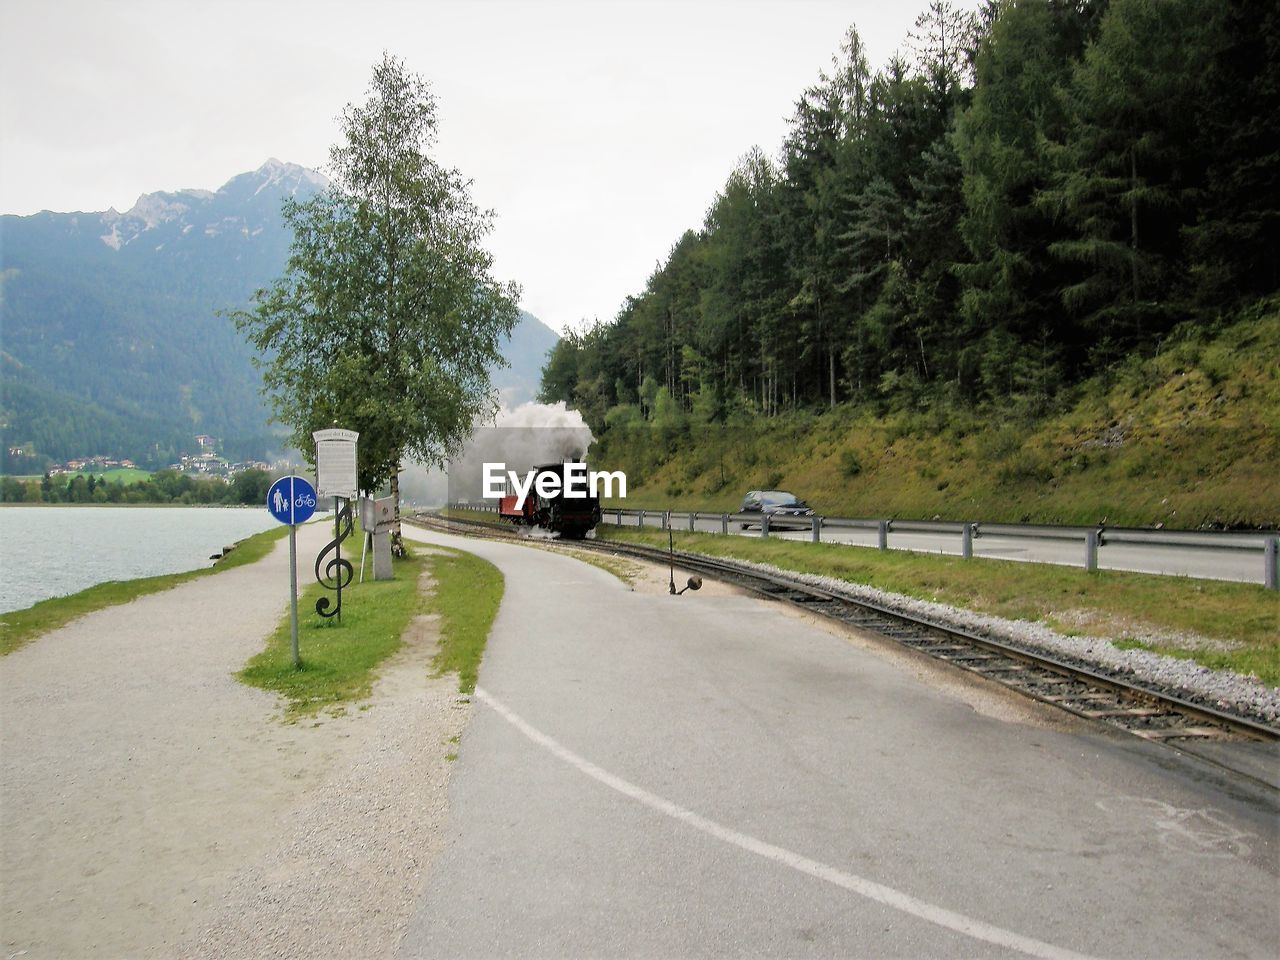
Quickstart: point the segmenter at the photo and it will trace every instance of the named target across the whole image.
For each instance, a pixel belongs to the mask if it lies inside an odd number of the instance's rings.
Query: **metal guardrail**
[[[710,512],[607,508],[602,510],[603,521],[618,526],[651,527],[728,534],[733,525],[760,527],[760,536],[768,537],[773,530],[808,531],[812,542],[821,542],[824,530],[875,530],[878,550],[888,550],[890,533],[925,533],[953,535],[961,539],[961,557],[972,558],[974,540],[982,537],[1079,542],[1083,549],[1083,567],[1091,572],[1098,569],[1098,550],[1109,543],[1261,553],[1264,586],[1280,590],[1280,531],[1237,532],[1175,531],[1137,528],[1081,527],[1029,524],[946,521],[921,521],[872,518],[792,517],[777,522],[759,513],[720,513]],[[497,506],[491,503],[457,502],[451,508],[497,514]]]

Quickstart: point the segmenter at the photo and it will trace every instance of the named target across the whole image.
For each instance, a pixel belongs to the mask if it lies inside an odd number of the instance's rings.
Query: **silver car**
[[[768,515],[770,529],[810,529],[814,512],[805,502],[788,491],[749,491],[744,499],[738,513]],[[752,525],[761,526],[759,521],[744,520],[740,523],[743,530]]]

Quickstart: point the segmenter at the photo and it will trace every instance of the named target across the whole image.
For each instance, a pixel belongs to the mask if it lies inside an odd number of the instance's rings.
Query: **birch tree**
[[[396,537],[399,533],[398,470],[406,457],[438,466],[469,433],[474,423],[497,410],[489,371],[503,362],[498,345],[516,324],[519,289],[491,277],[492,257],[483,244],[492,227],[493,212],[477,209],[461,172],[443,166],[431,155],[437,141],[437,105],[428,84],[387,53],[375,66],[365,101],[346,106],[341,118],[342,139],[330,149],[330,186],[308,202],[286,202],[283,214],[295,237],[284,276],[256,295],[254,307],[233,317],[261,354],[260,365],[277,420],[291,428],[293,444],[313,455],[312,431],[335,424],[359,431],[359,480],[362,488],[373,492],[388,482],[397,502]]]

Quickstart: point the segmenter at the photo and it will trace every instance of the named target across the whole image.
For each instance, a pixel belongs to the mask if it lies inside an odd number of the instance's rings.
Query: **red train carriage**
[[[567,475],[569,463],[558,463],[533,467],[534,481],[522,507],[517,506],[519,498],[508,480],[507,495],[499,500],[499,516],[517,525],[536,526],[560,535],[562,539],[582,539],[601,519],[599,500],[587,488],[584,471],[579,470],[579,479],[574,480],[575,492],[585,493],[582,497],[565,495],[569,485]],[[547,473],[558,477],[555,494],[545,498],[537,492],[539,480]]]

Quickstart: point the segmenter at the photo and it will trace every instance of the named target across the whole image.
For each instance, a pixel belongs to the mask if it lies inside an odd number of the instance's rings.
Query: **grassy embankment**
[[[276,692],[287,700],[286,717],[299,718],[328,708],[340,713],[346,703],[368,697],[379,665],[400,648],[403,634],[417,615],[436,612],[440,618],[440,645],[432,663],[437,676],[456,671],[462,692],[472,692],[487,637],[503,592],[503,579],[497,568],[473,555],[453,552],[435,552],[434,548],[395,561],[394,580],[354,582],[344,591],[341,624],[319,617],[315,612],[316,599],[330,594],[315,583],[299,596],[299,640],[302,669],[293,668],[290,645],[290,620],[287,613],[261,653],[253,657],[238,676],[244,683]],[[428,593],[419,589],[424,572],[434,584]]]
[[[1061,633],[1112,639],[1121,647],[1135,646],[1193,660],[1208,667],[1252,674],[1271,686],[1280,685],[1280,595],[1255,585],[1106,571],[1092,572],[1050,565],[952,557],[780,540],[676,532],[676,549],[735,559],[767,563],[787,570],[830,576],[892,592],[999,616],[1043,622]],[[666,532],[601,527],[601,538],[666,547]]]
[[[696,429],[663,439],[650,430],[605,437],[592,451],[593,468],[627,470],[630,496],[618,506],[732,511],[747,489],[782,488],[802,496],[824,515],[1147,526],[1190,529],[1205,526],[1280,527],[1280,315],[1280,307],[1259,308],[1208,341],[1168,342],[1156,358],[1138,358],[1072,389],[1061,410],[1037,417],[1020,413],[1016,404],[986,410],[940,405],[930,409],[884,413],[865,407],[763,420],[742,428]]]
[[[0,655],[8,654],[39,636],[82,616],[107,607],[130,602],[138,597],[170,589],[185,582],[254,562],[264,557],[287,531],[287,527],[280,526],[237,542],[236,549],[209,567],[180,573],[125,581],[112,581],[96,585],[69,596],[52,598],[24,609],[0,615]]]
[[[428,610],[441,616],[441,632],[440,648],[432,663],[438,674],[458,673],[460,691],[468,694],[474,691],[480,660],[504,590],[504,580],[500,571],[490,563],[472,554],[450,551],[432,557],[432,573],[436,586],[427,601]]]

